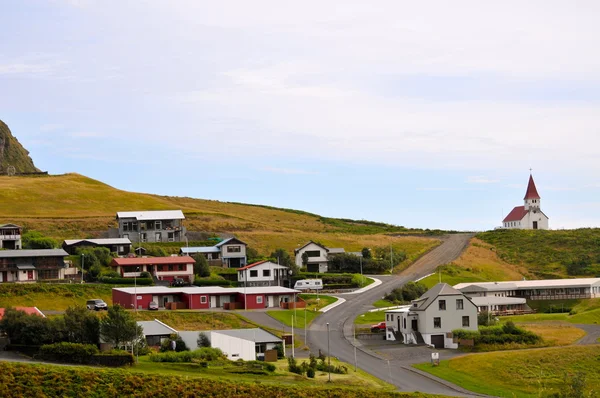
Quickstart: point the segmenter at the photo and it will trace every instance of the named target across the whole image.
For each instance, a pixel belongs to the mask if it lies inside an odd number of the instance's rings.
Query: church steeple
[[[526,192],[524,199],[524,205],[526,211],[530,208],[540,208],[540,196],[537,191],[532,175],[530,173],[530,176]]]

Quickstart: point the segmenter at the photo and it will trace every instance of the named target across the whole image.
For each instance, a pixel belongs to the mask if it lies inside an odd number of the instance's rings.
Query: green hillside
[[[15,223],[26,228],[39,231],[58,240],[101,236],[111,227],[116,226],[115,216],[117,211],[182,209],[186,217],[185,225],[188,230],[210,234],[231,234],[237,236],[262,253],[267,254],[280,247],[290,251],[311,240],[333,247],[342,247],[350,251],[359,251],[364,247],[393,246],[394,250],[405,251],[409,261],[440,243],[437,239],[427,237],[405,236],[398,238],[389,235],[415,233],[435,235],[436,231],[411,230],[403,227],[380,223],[326,218],[318,215],[300,211],[261,206],[179,197],[173,197],[129,192],[116,189],[106,184],[78,174],[68,174],[55,176],[0,176],[0,223]]]
[[[580,277],[600,276],[600,229],[588,229],[564,230],[497,230],[480,233],[476,237],[493,246],[499,258],[508,263],[522,265],[531,273],[542,279],[558,278],[579,276]]]
[[[16,173],[24,173],[39,172],[29,155],[29,153],[12,134],[8,126],[0,120],[0,174],[6,174],[8,170],[9,166],[14,166]]]

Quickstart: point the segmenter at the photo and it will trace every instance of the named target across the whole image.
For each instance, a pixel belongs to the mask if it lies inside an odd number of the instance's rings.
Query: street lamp
[[[330,353],[330,349],[329,330],[330,330],[329,326],[329,322],[326,323],[327,327],[327,343],[328,367],[328,371],[329,373],[328,378],[328,382],[331,382],[331,365],[330,360],[331,358]]]

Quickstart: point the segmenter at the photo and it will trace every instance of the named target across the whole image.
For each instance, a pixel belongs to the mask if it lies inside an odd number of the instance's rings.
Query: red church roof
[[[517,206],[507,215],[503,221],[504,222],[519,221],[523,219],[528,212],[528,210],[525,210],[524,206]]]
[[[525,195],[524,200],[531,199],[540,199],[540,197],[537,191],[532,175],[530,175],[530,178],[528,183],[527,190]]]

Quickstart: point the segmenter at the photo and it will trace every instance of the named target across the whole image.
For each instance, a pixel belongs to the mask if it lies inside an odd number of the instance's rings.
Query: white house
[[[328,271],[328,263],[331,256],[333,256],[346,253],[344,248],[328,248],[312,241],[299,248],[294,250],[295,256],[295,264],[299,267],[306,266],[308,272],[315,272],[324,273]],[[307,261],[304,265],[303,257],[306,253]],[[354,255],[358,255],[360,253],[351,253]]]
[[[238,269],[238,282],[243,283],[248,287],[263,286],[282,286],[289,285],[290,275],[290,268],[268,261],[260,261]]]
[[[466,295],[444,283],[436,285],[416,300],[412,301],[411,305],[392,310],[386,312],[386,339],[402,341],[406,344],[428,344],[440,348],[458,348],[458,344],[453,342],[452,331],[457,329],[478,330],[477,307]]]
[[[228,268],[238,268],[246,266],[247,260],[247,244],[236,238],[230,238],[225,240],[224,240],[213,246],[207,247],[183,247],[179,250],[181,255],[193,255],[199,253],[203,254],[208,261],[210,265],[221,266]]]
[[[188,348],[192,350],[198,348],[197,341],[200,333],[203,333],[210,341],[211,347],[221,349],[228,359],[233,360],[243,359],[245,361],[251,361],[264,358],[265,351],[275,349],[275,345],[283,343],[282,339],[260,328],[248,329],[216,330],[200,332],[196,331],[179,332],[180,336]]]
[[[144,242],[176,242],[183,241],[186,233],[185,227],[182,225],[185,218],[181,210],[163,210],[159,211],[129,211],[117,212],[116,218],[118,223],[118,237],[125,238],[137,243]]]
[[[514,207],[508,215],[504,219],[502,223],[502,228],[513,229],[549,229],[548,217],[541,211],[541,198],[537,191],[532,175],[530,177],[524,199],[524,206],[520,206]]]
[[[0,249],[11,250],[17,250],[22,248],[21,236],[22,234],[22,229],[20,226],[13,224],[4,224],[0,226]]]

